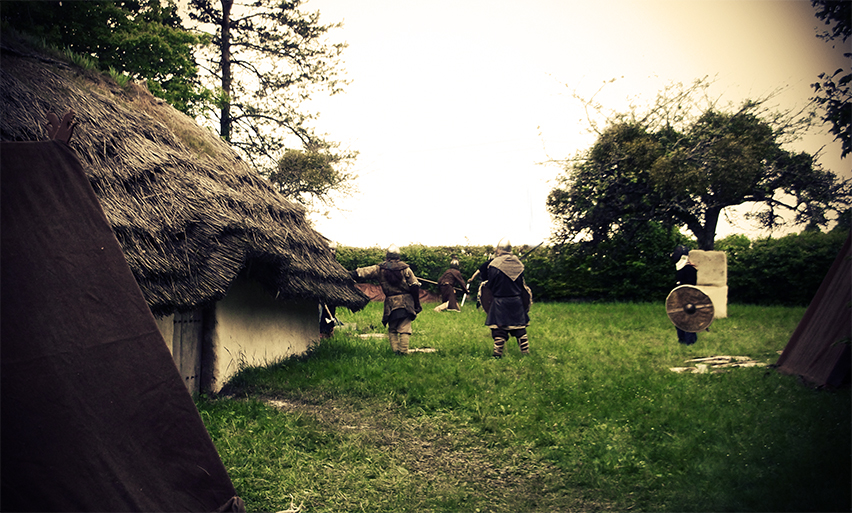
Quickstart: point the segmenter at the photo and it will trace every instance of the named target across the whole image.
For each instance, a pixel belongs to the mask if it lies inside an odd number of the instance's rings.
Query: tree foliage
[[[794,222],[822,226],[828,224],[830,212],[848,205],[851,197],[849,181],[840,180],[834,173],[822,169],[810,154],[783,150],[782,144],[808,125],[808,119],[770,113],[763,109],[764,100],[745,102],[739,109],[727,110],[695,96],[709,85],[700,81],[689,89],[677,88],[663,91],[645,115],[634,112],[610,117],[592,147],[568,163],[548,197],[547,206],[556,223],[554,240],[558,243],[587,238],[595,247],[619,234],[629,239],[649,221],[659,221],[664,227],[685,226],[696,238],[700,249],[713,250],[716,228],[723,209],[745,203],[759,204],[763,209],[750,216],[762,226],[772,228],[783,224],[782,211],[794,213]]]
[[[848,155],[852,150],[852,65],[847,69],[839,68],[833,72],[826,72],[819,75],[820,81],[811,85],[816,93],[812,99],[818,106],[822,108],[824,121],[829,124],[831,133],[835,135],[835,139],[841,142],[841,157]],[[852,3],[848,0],[812,0],[812,4],[816,9],[816,17],[830,26],[830,30],[818,36],[827,41],[839,39],[844,45],[852,32]],[[852,52],[845,52],[844,56],[852,62]]]
[[[663,149],[655,137],[638,123],[622,122],[609,127],[601,133],[597,141],[584,158],[573,163],[570,167],[570,173],[558,177],[558,186],[550,192],[547,202],[548,209],[556,221],[556,239],[560,242],[568,241],[579,235],[588,235],[595,246],[614,237],[618,233],[632,233],[655,216],[653,212],[662,201],[650,182],[650,168],[662,154]]]
[[[315,198],[324,201],[332,190],[343,191],[348,190],[355,176],[343,170],[343,164],[340,157],[331,153],[313,150],[286,149],[274,168],[268,174],[268,178],[282,194],[303,204],[310,204]]]
[[[210,98],[209,93],[199,86],[197,67],[193,57],[193,48],[202,43],[202,39],[183,29],[176,6],[172,1],[163,6],[159,0],[123,0],[88,2],[50,0],[46,1],[5,1],[0,4],[3,22],[12,28],[40,39],[47,44],[97,59],[98,65],[104,71],[111,69],[128,75],[135,80],[144,80],[153,94],[164,99],[181,111],[190,113]]]
[[[663,301],[674,284],[674,274],[669,255],[676,245],[690,242],[675,229],[667,228],[656,222],[638,224],[631,234],[619,233],[597,245],[582,242],[568,243],[535,252],[525,261],[527,282],[536,297],[545,301],[584,300],[599,301]]]
[[[340,169],[357,156],[355,152],[340,150],[338,144],[328,141],[310,126],[317,116],[304,110],[304,102],[317,92],[338,93],[346,82],[339,77],[340,59],[346,43],[327,43],[328,33],[340,24],[321,24],[319,12],[305,12],[299,9],[302,0],[257,0],[245,5],[230,0],[190,0],[190,17],[204,27],[211,27],[212,50],[203,56],[203,70],[220,90],[217,111],[209,113],[212,119],[218,120],[220,135],[229,142],[262,174],[278,185],[282,192],[303,203],[310,197],[320,197],[327,201],[330,190],[345,191],[354,176]]]

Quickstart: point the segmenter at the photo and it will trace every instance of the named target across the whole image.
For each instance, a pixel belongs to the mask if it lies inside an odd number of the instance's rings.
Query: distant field
[[[197,405],[238,491],[251,511],[278,511],[302,507],[302,511],[446,511],[495,512],[629,510],[642,511],[849,511],[852,506],[852,412],[849,387],[839,391],[815,391],[767,367],[707,369],[705,373],[673,372],[674,367],[695,367],[691,359],[718,355],[747,357],[757,363],[774,364],[805,309],[729,305],[729,318],[716,320],[693,347],[680,346],[661,304],[534,304],[529,329],[532,355],[522,359],[513,340],[502,360],[492,360],[489,330],[483,326],[484,314],[466,305],[462,313],[434,313],[429,303],[415,322],[411,346],[424,351],[396,357],[381,334],[381,303],[372,303],[362,312],[337,311],[343,326],[307,358],[295,358],[261,369],[245,369],[232,381],[231,396],[199,397]]]

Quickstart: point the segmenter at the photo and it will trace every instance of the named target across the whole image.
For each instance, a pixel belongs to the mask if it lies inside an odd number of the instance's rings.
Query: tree
[[[347,191],[354,176],[341,170],[341,163],[334,159],[339,158],[328,152],[314,150],[305,150],[287,149],[277,163],[276,167],[268,173],[268,178],[282,194],[303,204],[310,204],[313,199],[325,200],[331,190]]]
[[[725,208],[746,203],[760,204],[764,209],[750,217],[765,227],[772,228],[784,223],[778,211],[792,211],[796,223],[823,227],[829,220],[829,213],[849,204],[852,197],[850,183],[821,168],[811,155],[784,150],[781,145],[808,124],[808,118],[770,114],[762,109],[763,101],[748,101],[735,111],[722,110],[712,101],[705,103],[694,100],[694,94],[706,89],[707,83],[698,82],[691,89],[663,91],[647,114],[640,116],[635,112],[612,117],[591,148],[569,163],[548,197],[547,206],[557,225],[554,237],[558,243],[586,237],[596,246],[618,234],[629,237],[649,221],[658,221],[666,227],[685,226],[696,238],[700,249],[713,250],[718,219]]]
[[[840,68],[831,73],[823,73],[819,75],[821,81],[811,84],[816,93],[812,100],[823,110],[823,120],[830,125],[830,132],[835,135],[835,139],[841,142],[841,159],[852,151],[852,67],[846,70]],[[830,32],[826,31],[818,36],[826,41],[832,41],[839,38],[844,45],[852,32],[852,3],[848,0],[812,0],[812,4],[817,10],[816,17],[824,21],[826,25],[833,25]],[[843,55],[852,61],[852,52],[848,52]]]
[[[555,237],[558,242],[566,242],[578,236],[589,236],[593,245],[597,245],[612,238],[619,232],[632,233],[649,220],[659,217],[653,214],[662,199],[650,182],[650,169],[663,153],[663,148],[654,134],[650,133],[641,124],[626,121],[611,125],[600,134],[597,141],[587,154],[570,165],[566,174],[558,177],[558,186],[550,192],[547,202],[548,210],[556,220],[557,230]]]
[[[215,25],[215,32],[211,37],[215,51],[204,56],[203,68],[220,86],[218,111],[210,114],[218,120],[220,135],[239,151],[259,172],[278,184],[280,190],[304,202],[305,195],[321,195],[333,190],[343,190],[353,176],[343,172],[329,172],[332,167],[344,165],[356,157],[356,152],[340,151],[338,145],[315,133],[309,125],[317,116],[302,110],[302,103],[320,90],[336,95],[346,83],[337,76],[341,55],[346,43],[328,44],[326,38],[329,31],[341,24],[320,24],[319,12],[307,13],[298,10],[302,0],[257,0],[249,4],[239,4],[231,0],[190,0],[190,17],[199,23]],[[299,160],[297,184],[284,181],[295,176],[290,171],[295,160]],[[308,186],[304,181],[305,176],[329,180]],[[306,174],[306,166],[319,165]]]
[[[48,44],[97,59],[98,65],[104,71],[111,69],[130,76],[133,80],[144,80],[153,94],[164,99],[181,111],[191,112],[211,97],[198,83],[198,70],[193,58],[193,47],[202,43],[202,39],[183,29],[174,3],[161,4],[159,0],[126,0],[87,2],[63,2],[54,0],[38,2],[24,1],[2,1],[2,18],[5,23],[19,31],[36,37]]]

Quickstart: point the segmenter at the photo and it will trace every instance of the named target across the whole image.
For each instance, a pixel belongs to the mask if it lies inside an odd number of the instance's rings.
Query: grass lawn
[[[360,313],[337,310],[343,324],[307,358],[295,358],[262,368],[246,368],[232,381],[228,395],[198,397],[197,406],[239,493],[250,511],[280,511],[301,506],[303,512],[364,511],[453,511],[478,512],[575,511],[849,511],[852,505],[852,406],[849,387],[836,391],[813,390],[767,367],[729,368],[722,372],[676,373],[669,368],[691,366],[686,360],[717,355],[746,356],[765,364],[774,364],[805,309],[728,305],[729,318],[715,320],[694,346],[680,346],[661,303],[599,304],[533,304],[529,330],[532,356],[521,358],[513,339],[501,361],[492,359],[490,332],[483,325],[484,313],[467,304],[461,313],[435,313],[428,304],[413,325],[412,348],[435,350],[398,357],[392,353],[381,326],[381,303],[372,303]]]

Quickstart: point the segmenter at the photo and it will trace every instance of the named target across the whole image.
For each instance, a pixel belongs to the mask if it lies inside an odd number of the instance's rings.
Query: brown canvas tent
[[[7,511],[237,511],[244,509],[174,364],[157,326],[95,195],[73,151],[60,141],[4,143],[0,147],[0,246],[0,403],[0,509]]]
[[[776,365],[778,370],[786,374],[797,375],[813,385],[820,386],[836,387],[849,380],[852,355],[850,348],[852,333],[852,234],[850,234],[781,355]]]

